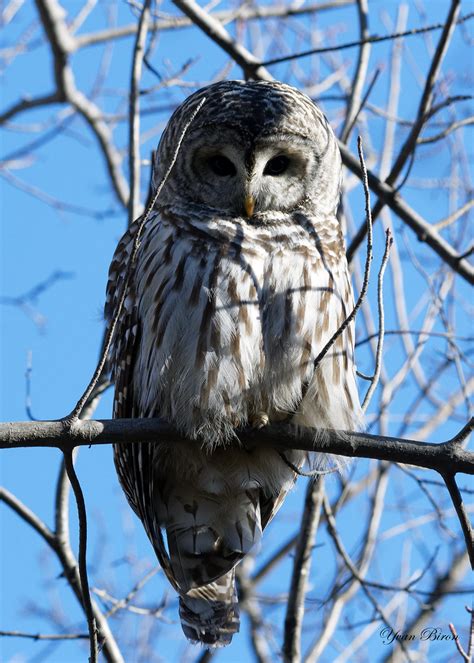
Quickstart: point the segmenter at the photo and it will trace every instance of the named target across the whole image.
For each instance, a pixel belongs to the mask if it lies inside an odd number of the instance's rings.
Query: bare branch
[[[360,111],[360,102],[368,67],[370,55],[370,46],[368,28],[368,0],[357,0],[357,4],[361,42],[356,69],[351,87],[351,92],[340,138],[342,142],[346,143]],[[377,71],[373,82],[375,82],[379,69]],[[369,92],[372,87],[373,83],[369,88]]]
[[[444,473],[443,477],[460,522],[465,540],[467,549],[471,564],[471,566],[474,570],[474,541],[473,530],[468,516],[458,487],[456,483],[454,474],[450,473]],[[459,444],[456,441],[455,444]]]
[[[365,581],[365,576],[367,569],[367,564],[363,562],[359,565],[360,569],[356,568],[349,556],[337,531],[336,522],[328,501],[326,497],[323,500],[323,507],[326,519],[328,530],[339,554],[342,558],[347,568],[353,577],[359,584],[366,596],[372,604],[376,612],[383,620],[386,625],[390,625],[389,619],[384,610],[376,600],[373,595],[368,589],[368,585]],[[376,527],[381,515],[373,517]],[[407,653],[402,640],[399,644],[405,653]]]
[[[4,501],[15,513],[29,525],[54,549],[56,545],[55,537],[54,534],[41,519],[6,488],[0,487],[0,501]]]
[[[442,472],[474,474],[474,453],[452,444],[452,440],[436,444],[354,432],[325,430],[322,437],[315,429],[296,427],[288,424],[272,424],[259,429],[236,430],[240,443],[251,449],[255,444],[283,450],[321,451],[351,457],[364,457],[410,464]],[[174,444],[187,441],[171,425],[160,419],[141,419],[93,420],[78,420],[71,425],[67,420],[0,423],[0,448],[17,448],[50,447],[64,449],[80,446],[115,443],[136,443],[161,440]],[[454,439],[464,439],[472,432],[473,424],[471,420]]]
[[[56,103],[60,103],[63,101],[59,92],[55,92],[52,93],[33,98],[25,98],[17,102],[11,106],[0,115],[0,125],[4,124],[10,119],[16,115],[27,110]]]
[[[404,632],[409,633],[416,633],[420,631],[422,626],[427,620],[432,617],[436,608],[445,596],[452,592],[465,573],[468,565],[468,558],[467,553],[463,552],[455,555],[446,572],[442,574],[436,574],[432,584],[431,594],[428,601],[424,602],[411,620],[404,626]],[[399,647],[400,643],[397,641],[395,645],[395,649],[391,650],[383,660],[384,663],[405,663],[406,657],[400,654]]]
[[[455,272],[459,274],[470,283],[474,285],[474,268],[453,249],[446,240],[437,233],[430,224],[421,217],[416,211],[411,208],[395,190],[377,177],[369,169],[368,174],[368,181],[370,189],[402,219],[416,234],[419,240],[428,244]],[[345,145],[339,143],[344,164],[358,177],[362,179],[362,172],[358,162]],[[357,248],[358,244],[354,244],[355,237],[347,252],[349,263],[353,257]]]
[[[308,482],[301,525],[301,529],[296,546],[294,560],[293,569],[285,619],[284,640],[282,650],[284,663],[298,663],[301,658],[301,631],[303,623],[304,609],[304,602],[311,565],[312,552],[320,518],[321,506],[324,493],[324,480],[322,477]]]
[[[80,580],[78,572],[78,564],[70,548],[67,533],[52,533],[32,511],[6,489],[0,487],[0,498],[24,520],[35,529],[56,554],[63,569],[64,576],[68,581],[77,599],[82,606],[82,596]],[[123,658],[106,620],[96,604],[92,601],[92,607],[94,614],[94,618],[99,628],[103,654],[108,663],[125,663]]]
[[[94,614],[91,601],[88,578],[87,567],[87,516],[84,498],[81,487],[74,468],[73,455],[72,450],[64,451],[65,468],[76,499],[79,523],[79,573],[81,586],[82,600],[86,614],[89,629],[90,651],[89,663],[97,663],[98,659],[98,653],[97,632]]]
[[[313,55],[343,50],[366,44],[375,43],[421,34],[445,28],[446,23],[439,23],[432,25],[414,29],[399,33],[381,36],[375,35],[371,36],[366,39],[349,42],[338,46],[325,47],[307,50],[287,56],[264,61],[260,64],[265,67],[276,64]],[[474,11],[454,22],[458,24],[464,23],[474,17]]]
[[[32,639],[36,641],[41,640],[65,640],[88,639],[89,635],[88,633],[80,634],[82,633],[72,634],[74,633],[66,634],[59,634],[27,633],[20,631],[0,631],[0,636],[19,637],[30,639]]]
[[[140,138],[139,85],[141,77],[145,45],[149,26],[151,0],[145,0],[140,16],[136,40],[133,52],[132,69],[130,85],[129,116],[129,164],[130,194],[128,208],[128,225],[130,226],[139,214],[140,178]]]
[[[99,143],[107,165],[113,187],[119,200],[123,205],[127,204],[129,195],[128,186],[121,170],[121,156],[113,144],[109,128],[102,118],[102,114],[99,108],[80,91],[76,87],[73,72],[69,63],[70,56],[75,50],[75,38],[71,35],[64,18],[65,11],[56,0],[35,0],[53,57],[54,75],[57,89],[53,93],[33,99],[23,99],[12,106],[0,116],[0,124],[6,121],[19,113],[29,109],[54,103],[69,103],[80,114],[90,127]]]
[[[242,69],[246,77],[264,80],[273,80],[273,78],[251,53],[241,45],[232,39],[220,22],[212,17],[193,0],[174,0],[174,4],[182,10],[192,21],[196,25],[200,28],[227,53],[228,53]]]
[[[447,217],[436,223],[432,225],[436,230],[440,230],[450,225],[456,221],[470,210],[474,205],[474,199],[471,199],[465,204],[453,213]]]
[[[385,249],[378,277],[378,285],[377,300],[379,328],[377,341],[376,360],[374,374],[371,379],[371,383],[362,403],[362,411],[366,412],[368,406],[379,381],[381,371],[384,336],[385,332],[384,325],[383,285],[384,274],[386,266],[388,262],[391,247],[393,242],[393,238],[389,229],[386,230],[386,240]]]
[[[297,2],[292,5],[249,6],[244,4],[231,11],[217,11],[209,14],[211,18],[224,24],[239,21],[248,21],[265,19],[294,17],[313,14],[353,4],[354,0],[331,0],[333,1],[308,3],[302,6]],[[138,31],[136,23],[77,36],[75,40],[76,50],[85,47],[132,36]],[[174,16],[172,17],[158,19],[151,24],[151,29],[158,32],[186,28],[194,25],[194,21],[186,16]]]
[[[460,11],[460,0],[451,0],[451,6],[445,23],[441,25],[442,32],[426,78],[426,82],[423,91],[418,108],[416,119],[396,159],[386,180],[386,184],[390,186],[394,185],[408,159],[413,157],[416,149],[418,138],[427,119],[430,115],[431,107],[434,96],[434,87],[440,70],[441,64],[447,51]],[[349,260],[360,245],[365,234],[365,223],[355,235],[348,250],[348,256]],[[382,199],[377,202],[372,211],[374,222],[386,202]],[[474,17],[474,12],[467,17]]]
[[[436,142],[445,138],[451,133],[456,130],[465,126],[470,126],[474,124],[474,117],[472,116],[458,121],[451,124],[442,131],[434,135],[421,138],[418,138],[417,144],[427,144]]]
[[[459,637],[455,628],[453,624],[449,622],[449,628],[452,634],[454,639],[455,645],[458,651],[465,663],[471,663],[471,658],[464,650],[460,642],[459,641]]]

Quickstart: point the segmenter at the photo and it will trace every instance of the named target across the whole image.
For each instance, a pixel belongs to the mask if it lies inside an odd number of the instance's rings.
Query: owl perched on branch
[[[114,417],[160,417],[169,420],[189,441],[171,446],[165,441],[115,446],[115,462],[120,481],[132,508],[142,521],[164,571],[180,597],[180,616],[186,637],[209,646],[227,645],[240,627],[234,576],[235,566],[258,542],[295,480],[295,474],[275,451],[263,447],[248,451],[238,446],[236,430],[244,426],[258,426],[290,418],[298,425],[334,429],[355,429],[361,416],[355,380],[353,327],[349,324],[316,368],[313,361],[353,308],[353,298],[342,233],[336,217],[341,177],[341,161],[336,139],[322,112],[303,93],[279,82],[218,82],[190,96],[173,114],[160,141],[152,178],[156,189],[175,157],[176,161],[144,226],[133,275],[118,322],[112,353],[115,388]],[[139,222],[135,222],[121,239],[110,268],[106,312],[109,322],[115,316]],[[300,451],[287,454],[292,464],[301,468],[306,456]],[[178,146],[183,128],[204,98],[204,102]]]

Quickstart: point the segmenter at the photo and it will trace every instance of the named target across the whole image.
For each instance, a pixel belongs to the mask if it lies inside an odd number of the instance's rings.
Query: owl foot
[[[259,411],[253,415],[250,421],[252,428],[262,428],[269,423],[269,417],[267,413],[262,411]]]

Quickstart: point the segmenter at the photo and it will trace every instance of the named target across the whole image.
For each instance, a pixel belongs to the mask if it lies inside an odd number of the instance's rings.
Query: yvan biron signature
[[[383,644],[390,645],[396,642],[430,641],[453,641],[458,640],[459,636],[458,635],[454,635],[450,632],[443,632],[442,628],[429,626],[416,633],[412,633],[400,631],[399,630],[395,631],[390,627],[381,628],[380,635]]]

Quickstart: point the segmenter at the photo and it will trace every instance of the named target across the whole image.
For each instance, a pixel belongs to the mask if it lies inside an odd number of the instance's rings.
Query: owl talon
[[[264,427],[264,426],[268,425],[269,421],[269,417],[267,413],[262,411],[258,411],[251,419],[251,425],[253,428],[257,428],[259,429]]]

